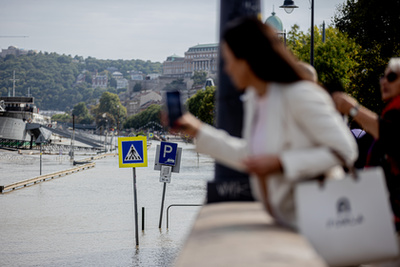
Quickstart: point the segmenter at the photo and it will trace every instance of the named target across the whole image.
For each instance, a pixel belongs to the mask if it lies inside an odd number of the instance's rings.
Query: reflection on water
[[[159,182],[159,171],[154,171],[155,148],[158,143],[154,141],[148,152],[149,167],[136,169],[137,181],[139,224],[139,249],[135,249],[135,236],[132,168],[118,168],[118,157],[111,157],[96,161],[95,168],[19,190],[0,196],[1,215],[0,220],[0,266],[171,266],[193,222],[200,207],[172,207],[169,212],[169,230],[166,229],[166,208],[172,204],[203,204],[205,195],[206,181],[213,178],[214,166],[213,160],[194,152],[192,145],[178,143],[183,149],[180,173],[173,173],[171,183],[167,185],[162,229],[158,229],[163,184]],[[2,158],[0,153],[0,184],[4,184],[4,180],[24,176],[28,178],[36,176],[38,155],[29,155],[27,160],[21,160],[17,163]],[[61,164],[56,162],[51,156],[47,156],[42,166],[44,170],[52,168],[50,172],[71,167],[67,161]],[[145,230],[142,232],[142,207],[145,207]]]

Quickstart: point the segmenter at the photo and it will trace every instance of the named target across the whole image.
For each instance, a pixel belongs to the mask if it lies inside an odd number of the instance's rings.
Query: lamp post
[[[121,106],[117,105],[117,113],[118,111],[117,120],[117,129],[116,133],[120,134],[119,133],[119,123],[120,111],[120,107]]]
[[[314,0],[310,0],[311,6],[311,33],[310,52],[310,63],[313,67],[314,65]],[[282,6],[280,6],[280,8],[284,8],[285,12],[289,14],[293,12],[294,8],[298,8],[298,6],[296,6],[293,0],[284,0],[284,2]]]

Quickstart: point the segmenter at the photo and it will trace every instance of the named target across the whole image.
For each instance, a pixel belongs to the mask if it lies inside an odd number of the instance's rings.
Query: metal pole
[[[40,143],[40,175],[42,175],[42,143]]]
[[[138,215],[137,200],[137,196],[136,179],[136,170],[137,169],[133,168],[133,181],[134,199],[135,217],[135,234],[136,244],[136,248],[139,248],[139,242],[138,225]]]
[[[104,143],[104,153],[106,153],[106,134],[104,131],[105,136]],[[105,127],[104,126],[104,128],[105,128]]]
[[[163,191],[162,200],[161,207],[160,216],[159,225],[159,229],[161,229],[162,221],[162,217],[164,205],[165,196],[166,188],[166,182],[164,182]]]
[[[142,231],[144,231],[145,227],[145,207],[142,207]]]
[[[224,68],[224,63],[220,52],[219,54],[219,69],[218,78],[219,82],[216,101],[217,111],[217,128],[223,129],[233,136],[241,137],[243,118],[243,105],[240,99],[241,93],[234,87],[229,78],[223,70]],[[240,17],[249,16],[258,17],[261,13],[261,7],[260,0],[220,0],[220,45],[222,42],[222,36],[225,27],[228,22]],[[248,175],[236,171],[220,164],[215,164],[215,182],[209,182],[209,186],[215,187],[218,183],[240,181],[249,184]],[[231,200],[252,200],[251,196],[247,198],[237,197],[232,196]]]
[[[314,65],[314,0],[311,0],[311,35],[310,56],[310,63],[313,67]]]
[[[73,113],[72,118],[73,128],[71,141],[70,156],[70,160],[73,161],[74,159],[74,146],[75,130],[75,116]]]

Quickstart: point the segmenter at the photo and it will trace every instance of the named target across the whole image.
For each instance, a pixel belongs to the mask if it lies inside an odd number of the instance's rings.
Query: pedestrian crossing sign
[[[137,137],[122,137],[118,138],[119,165],[120,168],[129,167],[147,167],[147,138],[144,136],[139,136]]]

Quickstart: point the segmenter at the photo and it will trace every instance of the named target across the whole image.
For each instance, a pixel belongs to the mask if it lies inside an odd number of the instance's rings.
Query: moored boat
[[[0,139],[3,140],[28,141],[29,142],[34,141],[38,143],[43,142],[49,139],[51,135],[51,131],[41,126],[51,126],[51,121],[50,117],[40,115],[38,109],[34,104],[34,97],[0,97]]]

